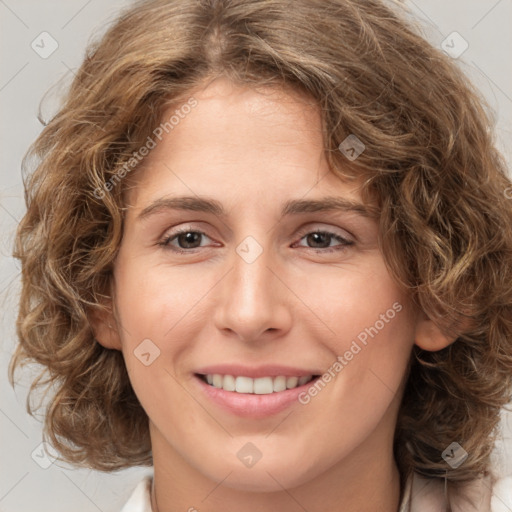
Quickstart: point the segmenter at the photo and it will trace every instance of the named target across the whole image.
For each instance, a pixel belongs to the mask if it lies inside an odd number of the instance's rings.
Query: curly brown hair
[[[378,0],[148,0],[133,4],[100,39],[91,44],[58,113],[50,120],[25,157],[36,156],[39,164],[24,183],[27,211],[18,228],[14,254],[22,263],[22,289],[17,327],[19,342],[9,370],[12,383],[16,368],[31,360],[44,367],[28,393],[45,384],[54,391],[45,415],[44,436],[68,461],[105,471],[153,463],[147,417],[131,387],[122,354],[96,343],[90,323],[91,311],[106,311],[115,259],[123,233],[125,174],[137,170],[125,167],[158,126],[165,109],[188,98],[199,85],[220,76],[251,87],[290,87],[314,100],[321,111],[326,158],[336,175],[348,179],[363,178],[363,199],[377,199],[380,218],[380,245],[389,271],[417,305],[446,332],[456,334],[456,341],[435,353],[414,346],[396,430],[395,455],[402,476],[412,472],[464,482],[490,470],[490,457],[502,409],[512,398],[512,204],[505,191],[511,190],[504,160],[493,144],[492,125],[485,102],[449,57],[428,43],[409,19],[407,12]],[[338,147],[350,133],[364,141],[365,151],[350,166]],[[470,455],[463,465],[451,469],[440,455],[456,439]]]

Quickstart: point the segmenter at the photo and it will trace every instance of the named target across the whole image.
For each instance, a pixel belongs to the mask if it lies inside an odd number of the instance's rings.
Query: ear
[[[439,327],[422,311],[418,315],[416,323],[415,340],[415,344],[424,350],[431,351],[438,351],[445,348],[457,339],[457,335],[449,335],[441,331]]]
[[[90,311],[88,315],[89,321],[92,328],[95,339],[105,348],[112,349],[122,350],[122,345],[118,330],[117,323],[112,312],[111,303],[108,303],[106,312],[104,309],[96,308]]]

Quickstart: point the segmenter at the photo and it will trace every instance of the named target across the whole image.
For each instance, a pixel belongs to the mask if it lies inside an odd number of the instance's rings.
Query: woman
[[[396,9],[375,0],[150,1],[136,3],[88,52],[60,112],[50,121],[32,149],[41,161],[27,186],[27,212],[19,227],[15,254],[22,262],[23,286],[18,323],[19,344],[11,369],[29,359],[43,364],[57,389],[45,417],[45,433],[66,461],[105,471],[137,465],[153,465],[154,476],[143,481],[123,510],[163,512],[178,510],[343,510],[374,511],[489,510],[505,500],[510,479],[499,479],[490,461],[501,408],[510,401],[512,385],[511,289],[512,215],[505,164],[493,145],[489,122],[480,99],[450,60],[413,31]]]

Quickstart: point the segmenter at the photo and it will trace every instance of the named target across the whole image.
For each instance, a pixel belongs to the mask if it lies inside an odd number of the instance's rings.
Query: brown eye
[[[177,252],[191,252],[191,250],[200,248],[201,237],[205,237],[210,238],[206,234],[200,231],[188,229],[184,229],[167,235],[166,235],[159,245]],[[174,240],[177,244],[171,244]]]
[[[202,234],[197,232],[185,232],[175,236],[180,248],[196,248],[197,241],[201,242],[200,241]]]
[[[316,231],[308,232],[300,238],[301,240],[305,238],[307,243],[311,245],[311,249],[317,250],[317,252],[331,252],[343,250],[346,247],[354,244],[354,242],[346,239],[335,233],[328,231],[322,231],[318,230]],[[333,247],[330,245],[333,240],[339,241],[339,245]]]

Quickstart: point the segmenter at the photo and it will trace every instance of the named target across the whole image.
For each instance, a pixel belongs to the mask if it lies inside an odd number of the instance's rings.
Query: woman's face
[[[170,462],[186,475],[198,475],[240,490],[274,491],[297,486],[349,461],[370,467],[373,458],[389,455],[402,389],[401,385],[414,339],[416,315],[408,298],[392,280],[378,247],[378,223],[363,206],[357,183],[344,182],[331,172],[323,155],[320,114],[295,94],[268,90],[263,94],[219,80],[193,95],[197,103],[192,109],[175,107],[164,115],[165,123],[177,109],[181,114],[156,145],[132,179],[122,243],[115,266],[115,313],[122,349],[133,388],[149,417],[155,465]],[[338,200],[337,209],[317,209],[328,198]],[[322,375],[306,385],[303,380]]]

